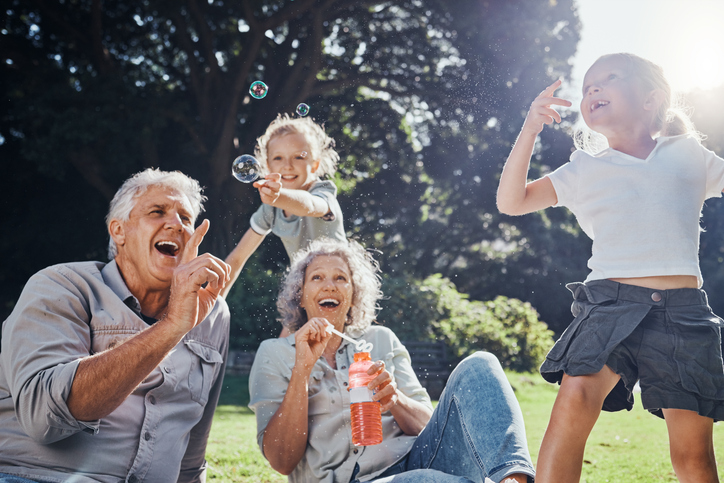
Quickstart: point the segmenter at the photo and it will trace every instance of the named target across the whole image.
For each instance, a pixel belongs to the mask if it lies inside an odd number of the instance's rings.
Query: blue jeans
[[[0,473],[0,483],[35,483],[34,480],[30,480],[22,477]]]
[[[490,353],[478,352],[463,360],[452,373],[431,419],[416,440],[408,455],[402,460],[388,469],[373,482],[380,483],[444,483],[485,482],[487,477],[497,483],[512,474],[521,473],[533,477],[535,473],[527,447],[523,418],[518,402],[497,358]]]

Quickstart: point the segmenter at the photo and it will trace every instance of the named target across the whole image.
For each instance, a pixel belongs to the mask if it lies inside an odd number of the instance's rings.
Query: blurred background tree
[[[0,180],[5,229],[0,245],[1,318],[5,319],[29,275],[46,266],[66,261],[105,259],[107,236],[103,221],[110,198],[124,178],[149,166],[184,171],[205,185],[211,230],[202,248],[224,258],[248,227],[248,219],[260,203],[256,191],[230,177],[230,164],[237,155],[252,152],[255,140],[278,112],[292,113],[300,101],[310,105],[310,116],[324,123],[342,157],[336,179],[348,234],[378,251],[388,286],[412,287],[438,273],[470,302],[495,300],[500,295],[527,302],[556,333],[570,322],[569,297],[563,283],[585,278],[590,245],[567,210],[551,210],[516,219],[500,215],[494,205],[498,176],[532,99],[555,78],[568,75],[580,28],[573,0],[413,0],[388,2],[357,0],[128,1],[112,0],[5,0],[0,27],[0,82],[5,93],[0,120],[0,155],[5,174]],[[233,347],[253,348],[261,339],[278,334],[274,304],[277,283],[288,261],[277,237],[268,237],[242,274],[229,299],[233,314]],[[564,125],[544,131],[532,163],[531,178],[551,170],[566,162],[572,146]],[[253,99],[247,91],[254,80],[262,80],[270,87],[265,99]],[[404,311],[411,325],[419,319]]]

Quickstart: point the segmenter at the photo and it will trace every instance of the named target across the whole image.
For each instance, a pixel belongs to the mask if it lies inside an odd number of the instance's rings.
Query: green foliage
[[[459,360],[478,350],[488,351],[496,355],[504,367],[518,371],[530,371],[536,369],[553,343],[552,333],[543,322],[539,321],[537,313],[530,304],[502,296],[486,302],[470,300],[467,294],[460,293],[452,282],[436,273],[423,280],[393,278],[385,280],[383,288],[387,296],[382,305],[379,320],[394,331],[403,340],[444,340],[454,358]]]
[[[263,268],[258,260],[258,254],[255,254],[247,263],[226,299],[231,311],[230,349],[249,350],[255,350],[262,341],[269,338],[278,336],[282,329],[281,325],[277,320],[278,315],[276,304],[280,279],[280,272]]]

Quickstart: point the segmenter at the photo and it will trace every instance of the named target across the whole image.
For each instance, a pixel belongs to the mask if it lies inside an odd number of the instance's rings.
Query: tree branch
[[[261,28],[265,31],[271,29],[273,29],[283,24],[300,16],[311,9],[318,0],[303,0],[289,3],[277,12],[260,23]]]
[[[203,95],[203,88],[201,79],[199,62],[194,53],[195,47],[193,42],[188,35],[188,25],[183,17],[177,9],[171,9],[169,17],[176,25],[175,35],[182,50],[186,53],[190,74],[190,85],[198,106],[199,113],[203,117],[206,112],[208,107],[205,103],[205,99]]]

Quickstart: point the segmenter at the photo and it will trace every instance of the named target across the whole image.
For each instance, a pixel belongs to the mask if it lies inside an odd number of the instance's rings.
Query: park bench
[[[410,354],[413,369],[421,384],[427,391],[432,400],[438,400],[447,382],[449,376],[452,370],[451,365],[447,358],[446,346],[443,341],[409,341],[403,343]]]
[[[251,351],[251,352],[235,350],[230,350],[228,354],[227,360],[226,373],[230,375],[249,375],[255,356],[255,352]]]

